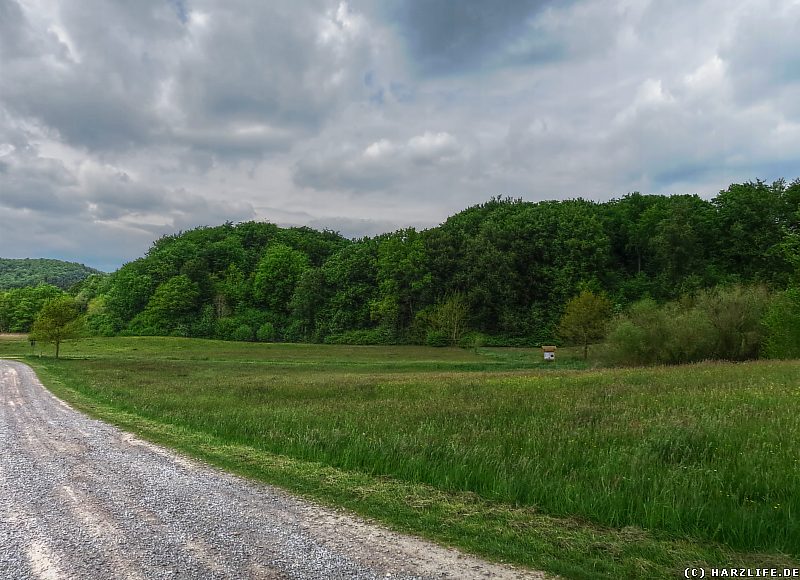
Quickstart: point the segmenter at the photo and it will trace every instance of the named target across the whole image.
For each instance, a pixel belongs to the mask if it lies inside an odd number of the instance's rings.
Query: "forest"
[[[0,291],[5,290],[35,286],[39,284],[49,284],[65,290],[69,288],[93,274],[99,274],[99,271],[82,264],[51,259],[14,259],[0,258]]]
[[[369,344],[471,344],[528,346],[563,341],[568,334],[558,329],[569,303],[582,292],[604,297],[610,315],[627,321],[630,340],[635,317],[673,319],[669,308],[698,313],[704,299],[707,312],[721,308],[709,296],[729,296],[719,289],[737,288],[740,296],[764,295],[756,324],[770,311],[770,304],[791,302],[800,269],[800,180],[733,184],[708,201],[696,195],[655,196],[636,193],[601,203],[578,199],[534,203],[500,196],[460,212],[436,227],[421,231],[409,228],[369,238],[348,241],[337,233],[306,228],[282,228],[267,222],[250,222],[199,228],[158,239],[144,257],[128,263],[109,276],[91,275],[70,290],[85,321],[85,332],[100,335],[166,335],[246,341]],[[0,330],[28,331],[39,306],[56,291],[44,287],[0,293]]]

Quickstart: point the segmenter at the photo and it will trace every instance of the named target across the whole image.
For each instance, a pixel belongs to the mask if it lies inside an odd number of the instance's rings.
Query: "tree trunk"
[[[60,343],[60,341],[56,341],[55,344],[55,349],[56,347],[55,353],[55,357],[58,358],[59,358]]]

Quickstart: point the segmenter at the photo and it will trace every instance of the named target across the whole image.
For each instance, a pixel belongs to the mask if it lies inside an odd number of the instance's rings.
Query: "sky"
[[[696,193],[708,199],[733,182],[800,178],[800,0],[348,0],[0,0],[0,257],[48,257],[77,261],[108,271],[144,254],[157,237],[199,226],[253,220],[336,230],[351,238],[409,227],[430,228],[461,210],[499,195],[534,201],[580,197],[601,201],[630,193]]]

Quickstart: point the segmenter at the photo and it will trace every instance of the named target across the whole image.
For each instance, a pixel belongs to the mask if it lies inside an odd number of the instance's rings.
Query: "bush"
[[[200,316],[192,322],[190,330],[190,335],[194,337],[210,338],[215,335],[216,325],[216,317],[213,305],[206,305],[201,310]]]
[[[534,338],[519,336],[511,336],[502,334],[500,335],[481,335],[483,338],[483,342],[482,346],[493,347],[516,347],[521,348],[534,347],[540,345]]]
[[[451,339],[447,331],[439,330],[430,330],[426,336],[425,344],[428,346],[437,347],[444,347],[450,345]]]
[[[85,328],[88,334],[96,336],[102,336],[107,337],[114,336],[117,332],[119,327],[119,323],[112,319],[110,315],[103,313],[98,314],[90,314],[85,317]]]
[[[663,338],[659,355],[660,362],[668,364],[682,364],[714,357],[715,337],[715,330],[707,314],[703,310],[696,308],[683,309],[677,304],[673,303],[664,308]]]
[[[254,333],[252,327],[244,324],[240,324],[232,333],[231,336],[231,340],[241,342],[250,342],[254,340]]]
[[[187,338],[191,336],[191,325],[187,323],[178,323],[170,333],[169,336],[176,337]]]
[[[370,345],[380,345],[397,344],[391,333],[386,327],[382,327],[374,329],[368,329],[356,330],[334,334],[325,337],[324,342],[328,344]]]
[[[700,293],[696,306],[705,313],[714,329],[714,342],[713,351],[708,358],[714,358],[730,360],[741,360],[754,359],[758,357],[760,346],[764,338],[764,331],[762,321],[770,303],[770,295],[765,286],[741,286],[737,285],[727,288],[717,288]]]
[[[223,340],[232,340],[232,336],[238,325],[238,321],[232,317],[223,317],[216,321],[214,333],[215,338]]]
[[[466,349],[472,349],[476,350],[486,344],[487,337],[481,333],[477,332],[469,332],[463,336],[459,342],[459,347]]]
[[[768,309],[763,319],[764,335],[761,353],[768,358],[779,359],[800,358],[800,288],[792,288],[776,297]]]
[[[660,306],[650,299],[637,302],[613,324],[606,343],[605,356],[613,364],[628,365],[643,364],[676,364],[694,362],[709,359],[742,360],[757,358],[765,334],[761,321],[770,302],[769,292],[762,286],[733,286],[705,291],[694,298],[688,297]]]
[[[257,332],[256,337],[259,342],[274,342],[277,337],[277,333],[275,328],[273,324],[269,322],[266,322],[259,327]]]

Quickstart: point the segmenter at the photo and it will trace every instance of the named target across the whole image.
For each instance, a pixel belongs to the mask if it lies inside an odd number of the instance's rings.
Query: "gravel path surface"
[[[30,368],[17,362],[0,361],[0,578],[78,579],[127,578],[135,579],[180,578],[539,578],[543,576],[489,563],[417,539],[390,532],[375,525],[293,497],[272,487],[256,484],[180,456],[78,413],[46,391]]]

